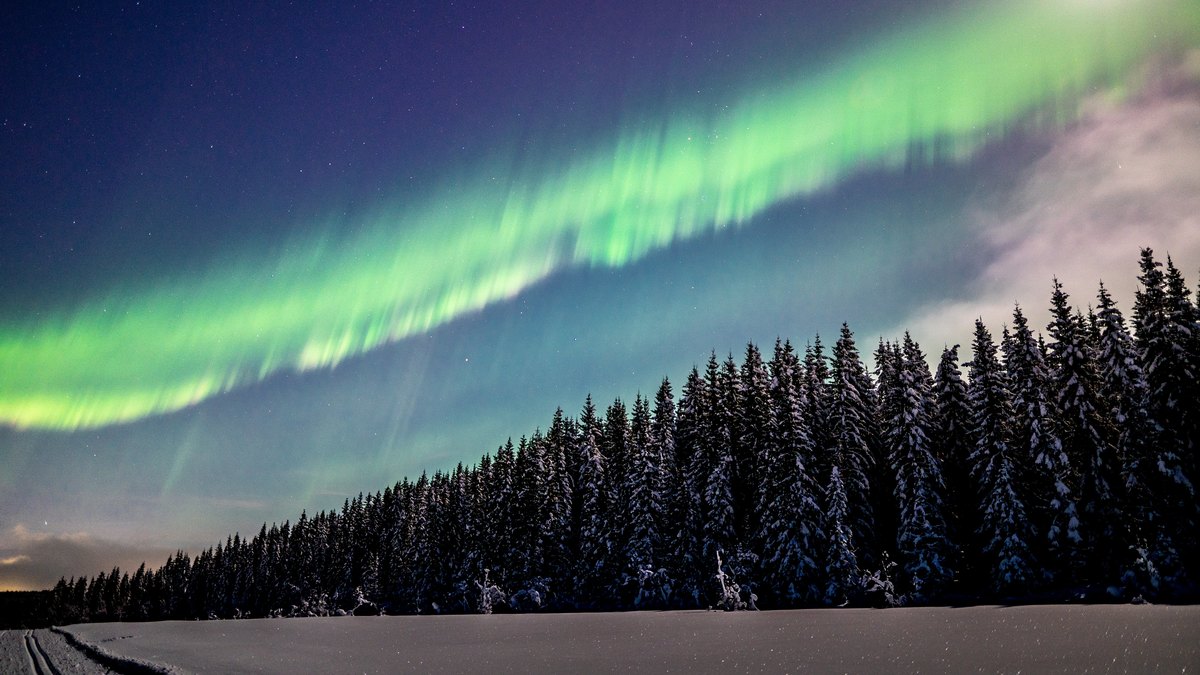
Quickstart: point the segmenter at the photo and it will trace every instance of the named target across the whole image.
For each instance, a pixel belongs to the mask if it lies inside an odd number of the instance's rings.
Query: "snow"
[[[1183,671],[1200,669],[1200,607],[1140,605],[1069,606],[801,610],[766,612],[658,612],[279,619],[233,621],[87,624],[67,628],[73,635],[114,655],[172,666],[187,672],[573,672],[603,670],[664,671],[971,672]]]
[[[102,675],[110,671],[69,644],[64,636],[51,630],[8,630],[0,632],[0,672],[8,674],[31,673],[44,672],[38,668],[45,668],[41,664],[49,665],[52,673],[69,673],[81,675]],[[154,672],[145,669],[140,672]],[[35,667],[34,659],[39,659]]]
[[[25,671],[29,660],[24,644],[24,630],[7,630],[0,633],[0,672],[7,673],[19,673]]]

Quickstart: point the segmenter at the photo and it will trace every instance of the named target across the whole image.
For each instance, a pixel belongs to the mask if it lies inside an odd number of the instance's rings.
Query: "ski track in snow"
[[[1195,672],[1200,669],[1200,606],[1066,606],[812,610],[731,613],[706,611],[500,615],[273,619],[231,621],[85,624],[65,630],[103,653],[144,664],[159,664],[180,672],[210,673],[579,672],[992,672]]]
[[[7,630],[0,632],[0,673],[15,675],[26,673],[37,675],[102,675],[113,671],[94,661],[70,644],[64,636],[51,630]]]

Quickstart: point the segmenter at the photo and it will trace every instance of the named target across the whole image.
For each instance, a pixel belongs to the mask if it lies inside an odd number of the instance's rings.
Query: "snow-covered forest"
[[[907,335],[865,354],[845,324],[829,352],[819,337],[801,349],[779,340],[768,355],[749,344],[740,359],[711,357],[676,389],[665,379],[654,395],[598,406],[589,398],[576,418],[559,409],[546,427],[448,473],[428,474],[346,502],[343,507],[229,539],[192,557],[180,551],[161,567],[59,581],[45,609],[52,622],[238,617],[649,608],[883,605],[1072,598],[1167,601],[1195,598],[1198,556],[1197,445],[1200,432],[1200,316],[1181,271],[1144,249],[1129,322],[1102,285],[1092,307],[1074,302],[1056,281],[1050,301],[1053,321],[1041,332],[1016,307],[1008,327],[976,325],[971,346],[944,349],[932,373],[924,351]]]

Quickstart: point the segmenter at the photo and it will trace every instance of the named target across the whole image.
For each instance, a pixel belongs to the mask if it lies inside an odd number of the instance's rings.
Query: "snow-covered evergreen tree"
[[[971,413],[966,384],[963,380],[959,364],[958,345],[943,349],[934,378],[933,389],[934,407],[931,421],[932,429],[931,447],[942,468],[945,491],[945,512],[950,541],[958,543],[957,551],[951,553],[952,566],[964,577],[974,562],[971,552],[975,550],[975,536],[978,529],[978,514],[979,496],[971,479],[969,459],[975,448],[971,435]]]
[[[677,470],[681,478],[682,491],[677,502],[675,548],[672,556],[680,578],[679,601],[686,606],[699,606],[702,581],[701,562],[701,516],[703,479],[703,406],[707,397],[706,386],[697,369],[693,368],[685,382],[677,411],[675,444],[676,448]]]
[[[795,355],[790,345],[782,346],[777,341],[771,369],[769,408],[774,418],[767,421],[769,451],[762,458],[766,465],[761,477],[765,482],[759,492],[760,540],[764,581],[777,606],[792,606],[823,600],[821,554],[826,546],[823,533],[824,519],[820,502],[820,489],[812,473],[815,451],[807,424],[805,393]]]
[[[872,383],[863,365],[848,324],[842,324],[840,337],[834,347],[829,388],[829,441],[831,445],[827,451],[831,462],[839,468],[841,481],[848,496],[849,510],[846,521],[852,529],[856,545],[860,546],[872,540],[874,535],[869,476],[873,466],[874,446],[878,437],[875,419],[875,402]],[[856,554],[867,563],[871,559],[870,552],[859,549]]]
[[[820,336],[816,335],[805,350],[802,369],[802,386],[804,390],[807,407],[805,412],[814,447],[823,451],[833,446],[830,439],[829,384],[831,375],[828,361]],[[815,459],[814,475],[828,476],[830,465],[822,451]],[[790,344],[785,340],[785,344],[790,350]]]
[[[1110,548],[1117,539],[1116,526],[1119,521],[1116,512],[1117,499],[1112,487],[1119,474],[1112,442],[1113,433],[1103,413],[1100,379],[1093,346],[1086,320],[1073,313],[1061,285],[1055,278],[1051,304],[1052,320],[1048,327],[1053,382],[1056,390],[1063,449],[1078,478],[1082,546],[1069,552],[1064,567],[1078,577],[1097,577],[1101,581],[1110,581],[1111,570],[1102,569],[1110,564],[1114,556]]]
[[[1157,465],[1173,482],[1183,488],[1190,506],[1195,498],[1195,476],[1193,472],[1193,459],[1189,452],[1193,441],[1182,429],[1182,406],[1185,402],[1181,394],[1187,386],[1179,380],[1188,372],[1186,349],[1179,339],[1180,331],[1175,324],[1181,312],[1179,307],[1172,309],[1170,304],[1182,304],[1178,298],[1173,303],[1168,299],[1166,279],[1150,248],[1141,251],[1141,274],[1138,278],[1141,286],[1135,295],[1134,318],[1136,341],[1148,387],[1147,406],[1155,431],[1154,444]],[[1185,508],[1173,516],[1182,516]]]
[[[1051,370],[1045,359],[1043,347],[1031,329],[1020,305],[1014,307],[1012,332],[1004,343],[1004,353],[1014,415],[1012,446],[1020,465],[1031,461],[1035,470],[1022,474],[1029,479],[1029,508],[1040,532],[1044,533],[1044,546],[1036,549],[1046,551],[1047,557],[1065,562],[1077,556],[1076,552],[1083,544],[1077,494],[1078,478],[1076,467],[1067,456],[1058,432],[1059,418]]]
[[[874,541],[874,548],[881,552],[895,552],[900,524],[900,510],[897,495],[896,473],[892,460],[890,442],[891,430],[889,424],[900,416],[899,409],[901,396],[899,375],[902,363],[902,356],[899,343],[886,342],[881,339],[875,353],[875,414],[877,437],[872,444],[874,453],[869,478],[871,486]]]
[[[627,505],[627,526],[621,558],[624,566],[624,576],[620,583],[633,606],[638,608],[665,607],[669,600],[670,582],[659,553],[664,549],[660,529],[666,511],[662,491],[664,470],[661,453],[654,443],[651,425],[651,415],[648,402],[639,395],[635,400],[629,435],[629,469],[626,474],[628,500]]]
[[[686,576],[685,570],[691,562],[681,557],[684,551],[694,550],[694,538],[691,533],[689,512],[691,500],[686,486],[676,447],[677,427],[677,413],[672,386],[668,378],[664,378],[656,392],[651,427],[651,441],[658,454],[661,468],[659,501],[662,506],[661,521],[658,525],[660,536],[656,555],[666,568],[670,586],[668,601],[671,605],[682,603],[685,593],[681,586]]]
[[[772,418],[771,379],[759,349],[752,343],[747,345],[738,383],[738,403],[735,426],[739,450],[738,475],[735,484],[735,506],[738,516],[739,538],[744,542],[753,541],[751,547],[761,553],[763,542],[754,539],[761,532],[764,515],[761,508],[765,500],[763,494],[767,487],[769,458],[774,449],[771,444]]]
[[[601,451],[605,458],[605,462],[609,493],[607,501],[609,511],[604,518],[613,535],[612,547],[615,555],[620,546],[616,540],[628,528],[628,503],[629,497],[627,489],[630,483],[627,477],[630,470],[629,423],[627,410],[621,398],[616,398],[606,411],[601,442]]]
[[[1197,361],[1195,308],[1190,306],[1181,274],[1169,263],[1166,276],[1150,248],[1141,251],[1139,283],[1141,287],[1135,295],[1134,314],[1135,338],[1147,384],[1146,406],[1153,432],[1150,442],[1152,462],[1165,478],[1158,493],[1163,517],[1176,535],[1185,563],[1194,564],[1200,560],[1200,545],[1193,534],[1200,518],[1196,483],[1200,469],[1197,465],[1197,401]]]
[[[976,445],[971,462],[982,499],[980,511],[983,551],[991,571],[991,587],[998,592],[1010,594],[1024,590],[1036,582],[1032,552],[1030,542],[1034,535],[1027,516],[1021,478],[1010,446],[1012,413],[1006,377],[997,358],[997,350],[990,333],[980,320],[976,320],[973,344],[974,357],[968,364],[969,374],[968,395],[972,411],[972,432]]]
[[[849,521],[850,517],[848,498],[839,467],[835,464],[831,468],[829,482],[825,492],[825,520],[828,531],[828,546],[825,557],[825,578],[824,600],[828,605],[841,606],[854,603],[861,599],[864,589],[856,550],[854,533]]]
[[[576,487],[579,503],[578,549],[575,579],[576,596],[583,607],[596,606],[606,597],[601,590],[607,586],[611,548],[610,529],[606,520],[609,513],[608,499],[610,494],[608,483],[605,458],[600,450],[601,423],[596,417],[594,405],[589,395],[580,418],[580,433],[578,453],[579,466]]]
[[[900,508],[897,547],[903,569],[911,586],[911,596],[920,600],[934,597],[946,587],[954,576],[949,557],[951,548],[944,516],[943,481],[940,465],[933,453],[928,433],[932,425],[930,411],[932,380],[925,357],[910,335],[906,332],[899,358],[893,362],[895,388],[886,396],[892,417],[885,421],[886,439],[892,468],[895,474],[895,496]]]
[[[1100,369],[1103,380],[1104,400],[1118,432],[1116,448],[1121,468],[1120,505],[1123,540],[1116,552],[1122,579],[1130,594],[1157,597],[1164,584],[1180,584],[1184,575],[1174,535],[1177,528],[1167,522],[1164,512],[1170,510],[1170,496],[1179,489],[1155,465],[1153,440],[1157,435],[1147,408],[1149,389],[1132,336],[1128,333],[1123,316],[1105,287],[1101,283],[1098,293],[1101,329]]]
[[[542,533],[546,528],[549,469],[546,464],[544,439],[540,431],[536,430],[530,439],[522,438],[518,445],[518,451],[515,464],[513,521],[514,535],[513,575],[510,581],[510,587],[514,592],[537,582],[544,575],[545,561]]]
[[[731,437],[734,409],[729,406],[737,400],[730,393],[736,385],[720,368],[714,354],[709,359],[705,377],[705,397],[701,411],[702,428],[704,432],[699,451],[694,457],[699,463],[696,474],[701,482],[701,560],[713,560],[719,550],[725,553],[729,565],[737,551],[736,516],[733,495],[734,460]]]
[[[574,456],[575,439],[572,426],[566,418],[561,408],[557,408],[546,436],[546,464],[549,475],[546,481],[545,512],[539,537],[544,553],[545,574],[551,581],[552,591],[556,596],[550,600],[561,607],[569,600],[572,574],[572,549],[574,541],[574,533],[572,527],[572,508],[574,488],[572,478],[573,468],[569,458]]]

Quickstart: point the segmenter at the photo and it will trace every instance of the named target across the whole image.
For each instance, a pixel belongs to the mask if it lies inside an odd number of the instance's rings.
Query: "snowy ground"
[[[0,630],[0,673],[9,674],[32,673],[36,675],[56,675],[61,674],[98,675],[112,671],[69,644],[64,635],[48,630]]]
[[[1035,606],[721,613],[713,612],[415,617],[366,617],[78,625],[66,629],[80,640],[112,656],[184,672],[208,673],[511,672],[667,671],[756,672],[1200,672],[1200,607],[1138,606]],[[24,656],[24,631],[9,631],[0,640],[0,668],[10,673]],[[35,631],[50,659],[70,645],[50,642],[54,633]]]

